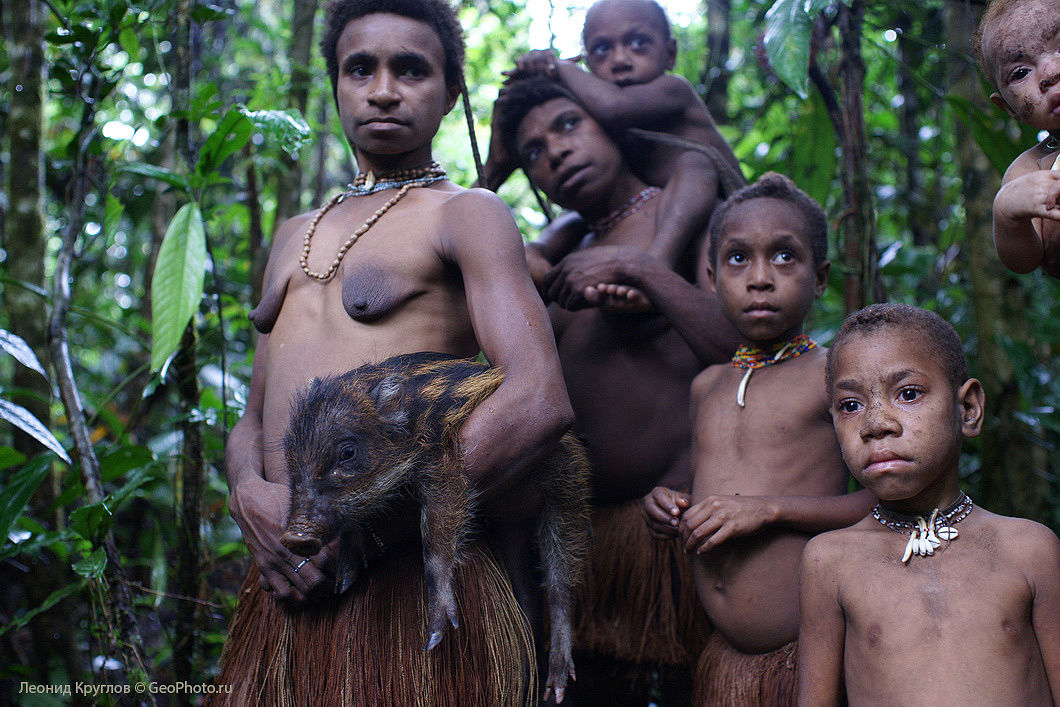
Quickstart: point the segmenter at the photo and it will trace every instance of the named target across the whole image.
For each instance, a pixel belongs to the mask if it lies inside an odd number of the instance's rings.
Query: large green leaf
[[[817,14],[830,4],[829,0],[778,0],[767,12],[763,39],[769,62],[779,78],[802,98],[807,97],[810,44],[813,22]]]
[[[153,370],[159,370],[168,358],[178,347],[182,334],[199,305],[203,290],[206,255],[205,235],[201,212],[196,202],[189,202],[178,211],[168,228],[159,251],[152,284],[152,339],[151,365]]]
[[[69,521],[70,528],[83,538],[92,542],[98,542],[110,528],[113,522],[113,514],[104,501],[88,504],[77,508],[70,514]]]
[[[0,418],[10,422],[32,436],[68,463],[73,463],[62,445],[48,429],[31,413],[23,407],[4,399],[0,399]]]
[[[10,477],[0,493],[0,532],[5,543],[11,527],[32,495],[37,489],[46,477],[51,467],[51,459],[47,454],[37,457]]]

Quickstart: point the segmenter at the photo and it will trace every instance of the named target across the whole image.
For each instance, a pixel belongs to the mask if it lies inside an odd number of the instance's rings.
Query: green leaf
[[[14,358],[25,366],[39,373],[47,380],[47,375],[31,347],[21,337],[0,328],[0,348],[12,355]]]
[[[186,177],[170,170],[153,165],[141,163],[126,163],[120,166],[119,171],[125,173],[132,173],[147,177],[161,180],[185,191],[190,191],[190,184]]]
[[[0,399],[0,418],[10,422],[32,436],[69,464],[73,463],[62,445],[48,429],[31,413],[23,407],[9,401]]]
[[[73,563],[72,567],[76,573],[87,579],[99,579],[102,575],[107,563],[106,551],[100,546],[78,561]]]
[[[818,92],[813,92],[809,101],[803,104],[804,108],[800,117],[792,126],[790,159],[787,174],[811,196],[823,205],[827,202],[837,164],[836,157],[837,137],[823,101]]]
[[[0,446],[0,470],[9,468],[16,465],[23,463],[26,459],[25,455],[11,447],[5,446]]]
[[[243,114],[267,140],[277,145],[290,155],[294,156],[311,139],[312,131],[308,124],[297,110],[290,110],[286,111],[274,110],[250,111],[245,108],[241,108]]]
[[[778,0],[767,12],[765,17],[766,25],[763,41],[770,64],[780,79],[801,97],[807,98],[808,76],[812,19],[806,10],[804,0]]]
[[[121,201],[112,195],[108,194],[106,201],[103,229],[104,242],[108,244],[113,243],[114,237],[118,229],[124,209]]]
[[[232,107],[226,113],[217,128],[204,143],[201,147],[195,169],[201,175],[208,176],[218,169],[225,158],[242,148],[249,139],[254,130],[254,126],[245,116],[239,107]]]
[[[124,445],[100,458],[100,471],[102,480],[106,482],[113,481],[129,471],[146,466],[155,460],[155,454],[147,447],[130,445]]]
[[[968,100],[960,96],[948,95],[946,99],[954,109],[960,120],[971,130],[973,138],[997,171],[1003,174],[1011,163],[1025,148],[1011,137],[1005,129],[996,125],[989,114],[976,107]]]
[[[205,235],[201,212],[196,202],[188,202],[177,212],[167,230],[160,248],[154,273],[152,289],[152,340],[151,364],[153,370],[159,370],[172,353],[176,351],[185,328],[198,308],[203,290],[206,255]]]
[[[69,528],[90,542],[97,542],[109,529],[113,521],[113,514],[103,501],[85,505],[75,509],[69,516]]]
[[[29,499],[45,479],[51,467],[51,458],[47,455],[41,455],[30,461],[27,465],[11,476],[0,494],[0,532],[5,542],[11,527],[22,511]]]
[[[200,3],[193,5],[191,12],[192,18],[200,24],[212,21],[217,21],[235,13],[235,11],[210,3]]]
[[[82,590],[85,585],[85,580],[81,580],[56,590],[49,595],[40,606],[25,612],[16,617],[10,622],[0,627],[0,636],[11,630],[22,628],[38,615],[50,609],[63,599],[68,596]]]

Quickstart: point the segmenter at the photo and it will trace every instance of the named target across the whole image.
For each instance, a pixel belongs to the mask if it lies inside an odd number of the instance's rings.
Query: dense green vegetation
[[[0,701],[16,700],[19,680],[40,684],[137,680],[206,682],[212,674],[246,563],[246,550],[227,512],[222,452],[227,431],[241,413],[255,343],[246,313],[256,300],[264,254],[275,223],[324,200],[353,173],[317,50],[318,3],[305,0],[2,0],[0,142],[0,293],[0,525],[6,537],[0,556],[6,581],[0,595]],[[967,446],[961,469],[967,491],[990,510],[1028,516],[1060,529],[1060,416],[1060,285],[1039,273],[1018,277],[1000,268],[990,238],[990,205],[1005,165],[1037,139],[991,106],[968,46],[981,5],[961,0],[889,3],[776,1],[732,0],[704,0],[703,18],[677,31],[680,49],[678,70],[700,88],[751,179],[771,169],[788,174],[826,206],[834,227],[833,280],[811,323],[814,336],[826,342],[849,307],[883,298],[934,308],[955,324],[965,341],[974,373],[986,386],[989,417],[983,436]],[[528,45],[529,18],[520,2],[463,0],[462,16],[468,39],[467,76],[479,145],[486,149],[490,108],[503,71]],[[457,183],[470,184],[476,171],[460,106],[446,120],[435,153]],[[521,175],[500,190],[527,236],[544,218]]]

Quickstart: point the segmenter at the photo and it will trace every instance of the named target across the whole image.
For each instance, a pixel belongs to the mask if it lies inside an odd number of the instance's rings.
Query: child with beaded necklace
[[[1060,542],[1050,529],[1028,520],[996,515],[974,505],[958,486],[958,462],[963,438],[977,436],[982,425],[984,397],[980,382],[970,377],[959,337],[950,325],[935,314],[909,305],[889,304],[871,306],[851,315],[839,330],[827,359],[827,380],[833,417],[843,455],[853,475],[881,499],[873,512],[854,526],[820,535],[808,543],[803,557],[799,665],[799,705],[822,705],[851,704],[939,704],[1051,705],[1060,703]]]
[[[814,533],[851,524],[866,514],[873,501],[867,492],[845,495],[848,477],[830,420],[824,386],[825,350],[802,332],[804,319],[825,287],[828,270],[825,216],[820,206],[782,175],[770,174],[736,193],[716,210],[709,228],[708,276],[725,317],[738,331],[743,343],[731,362],[708,367],[692,383],[693,457],[692,497],[660,485],[645,500],[645,513],[651,530],[660,537],[680,534],[692,556],[696,590],[714,629],[694,676],[696,704],[792,704],[795,690],[795,643],[799,621],[797,579],[802,548]],[[681,316],[668,302],[665,291],[647,280],[633,282],[672,320]],[[681,328],[694,350],[696,332]]]

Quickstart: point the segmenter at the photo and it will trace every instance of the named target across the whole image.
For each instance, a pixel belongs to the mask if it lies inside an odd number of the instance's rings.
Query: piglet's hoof
[[[447,629],[447,622],[455,629],[459,628],[459,622],[457,618],[455,602],[450,605],[443,605],[440,603],[431,607],[430,612],[428,631],[429,631],[429,639],[424,649],[425,651],[429,651],[435,648],[443,639]]]

